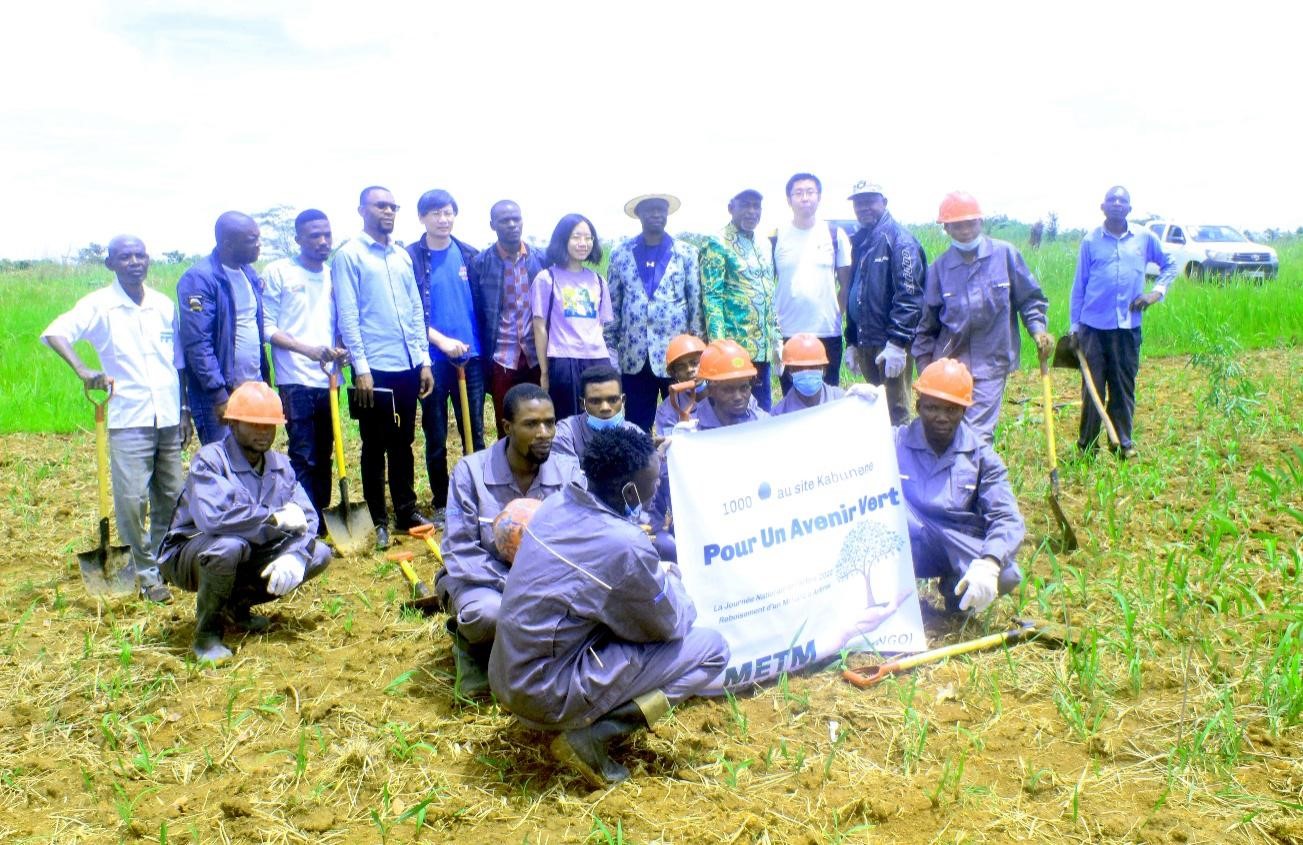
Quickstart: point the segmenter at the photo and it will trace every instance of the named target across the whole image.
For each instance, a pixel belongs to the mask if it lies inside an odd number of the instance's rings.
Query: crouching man
[[[648,434],[617,427],[595,434],[582,463],[588,489],[571,481],[559,494],[544,501],[529,522],[507,578],[489,669],[490,684],[500,703],[531,728],[559,732],[551,746],[554,755],[599,788],[628,778],[629,770],[608,756],[611,743],[655,722],[672,707],[701,690],[728,665],[729,647],[717,631],[692,626],[697,614],[673,566],[661,562],[648,536],[633,520],[640,503],[653,499],[660,479],[660,458]]]
[[[1022,577],[1014,556],[1026,532],[1004,463],[964,415],[973,402],[973,379],[964,363],[943,357],[928,365],[915,382],[917,419],[894,430],[903,495],[906,499],[910,539],[916,577],[939,578],[947,612],[985,610],[997,597],[1015,590]]]
[[[436,577],[435,589],[449,615],[446,628],[451,637],[458,695],[470,699],[488,694],[488,661],[500,615],[499,607],[509,567],[494,543],[492,521],[510,501],[519,498],[543,499],[577,478],[582,485],[582,474],[576,461],[552,450],[556,429],[554,405],[547,392],[535,384],[523,383],[511,387],[502,398],[505,436],[486,449],[466,456],[456,464],[450,482],[442,550],[445,566]]]
[[[270,620],[250,612],[251,607],[283,596],[322,572],[331,560],[330,548],[316,540],[317,516],[305,489],[299,484],[287,456],[270,451],[278,426],[285,423],[281,399],[263,382],[245,382],[232,392],[223,419],[231,428],[225,438],[203,447],[195,454],[169,530],[160,550],[160,569],[166,582],[197,594],[193,654],[202,661],[220,661],[233,655],[222,640],[225,622],[244,631],[264,631]]]

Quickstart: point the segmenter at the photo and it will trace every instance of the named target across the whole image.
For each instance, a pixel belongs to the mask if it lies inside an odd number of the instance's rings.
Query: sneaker
[[[389,527],[385,524],[375,524],[376,542],[376,549],[381,551],[388,549],[390,545]]]
[[[169,588],[161,582],[142,586],[140,590],[140,596],[144,599],[151,602],[159,604],[169,604],[173,602],[173,597]]]

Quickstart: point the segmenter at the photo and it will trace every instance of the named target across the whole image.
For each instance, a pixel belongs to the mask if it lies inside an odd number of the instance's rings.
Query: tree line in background
[[[1057,213],[1052,211],[1041,219],[1028,223],[998,213],[985,218],[985,229],[988,234],[1006,240],[1029,244],[1034,250],[1043,242],[1054,242],[1058,240],[1079,241],[1087,232],[1079,228],[1061,230]],[[297,251],[294,236],[295,207],[283,204],[252,214],[262,230],[262,259],[272,259],[294,255]],[[42,264],[55,264],[89,266],[101,264],[106,256],[106,246],[92,241],[73,255],[65,256],[63,260],[0,259],[0,271],[29,269]],[[1303,225],[1293,231],[1277,228],[1244,232],[1251,239],[1270,242],[1303,236]],[[155,260],[170,264],[190,264],[202,257],[173,249],[155,256]],[[699,233],[683,232],[675,236],[699,246],[706,236]],[[524,239],[533,248],[546,249],[546,239],[528,236]],[[1135,216],[1130,221],[1136,225],[1144,225],[1152,220],[1159,219],[1158,215]],[[856,223],[852,220],[837,220],[852,232]]]

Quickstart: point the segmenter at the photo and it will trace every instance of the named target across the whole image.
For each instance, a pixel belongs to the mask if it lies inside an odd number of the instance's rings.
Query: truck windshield
[[[1228,226],[1198,226],[1192,230],[1192,239],[1202,242],[1242,242],[1247,239],[1238,231]]]

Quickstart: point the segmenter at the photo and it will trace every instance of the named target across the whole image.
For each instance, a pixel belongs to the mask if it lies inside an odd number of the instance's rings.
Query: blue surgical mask
[[[806,397],[810,397],[819,393],[823,384],[823,373],[818,370],[805,370],[792,373],[792,382],[797,392]]]
[[[705,397],[708,389],[708,382],[703,380],[697,383],[694,388],[694,392],[695,396],[698,401]]]
[[[596,431],[600,431],[610,429],[617,427],[624,422],[625,417],[623,408],[613,416],[607,419],[602,419],[587,413],[585,414],[587,426]]]
[[[953,246],[963,252],[970,252],[976,250],[980,242],[982,236],[980,234],[970,241],[961,241],[952,239]]]
[[[640,521],[643,505],[640,494],[637,489],[636,485],[631,482],[627,482],[621,490],[621,495],[624,500],[626,509],[626,517],[631,521],[636,523]]]

